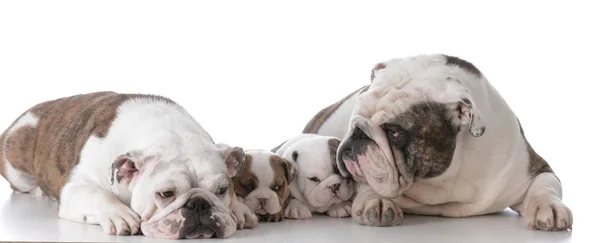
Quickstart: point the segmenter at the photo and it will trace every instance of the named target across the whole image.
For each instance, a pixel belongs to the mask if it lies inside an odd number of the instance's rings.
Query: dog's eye
[[[217,190],[217,195],[221,195],[225,193],[226,191],[227,193],[228,187],[222,187]]]
[[[392,136],[394,137],[398,137],[399,135],[399,133],[397,131],[387,130],[387,133]]]
[[[252,191],[253,187],[251,184],[246,184],[248,185],[244,185],[244,187],[248,192]]]
[[[281,188],[281,186],[275,186],[271,188],[273,191],[279,191]]]
[[[174,196],[174,191],[162,191],[164,192],[160,192],[159,195],[163,198],[169,198],[173,196]]]
[[[315,177],[312,177],[308,178],[308,179],[314,182],[319,183],[321,180],[319,178]]]

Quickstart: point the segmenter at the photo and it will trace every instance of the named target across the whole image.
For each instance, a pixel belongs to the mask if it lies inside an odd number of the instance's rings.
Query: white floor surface
[[[461,219],[455,219],[406,215],[401,226],[380,228],[356,225],[350,218],[334,219],[322,216],[302,221],[287,220],[277,223],[261,223],[256,229],[239,231],[229,239],[208,239],[209,241],[254,243],[283,242],[307,242],[311,243],[326,242],[368,242],[372,243],[397,242],[490,242],[600,242],[592,229],[596,224],[597,212],[584,209],[587,205],[591,205],[583,194],[569,193],[579,200],[570,200],[570,205],[575,213],[575,224],[572,231],[558,232],[529,231],[517,214],[509,210],[499,214]],[[139,236],[107,236],[98,225],[87,225],[57,218],[57,203],[45,197],[37,197],[31,194],[13,193],[4,180],[0,180],[0,241],[91,242],[175,242],[171,240],[162,240]]]

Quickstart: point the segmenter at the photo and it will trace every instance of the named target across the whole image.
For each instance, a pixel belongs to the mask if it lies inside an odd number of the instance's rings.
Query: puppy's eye
[[[250,184],[246,184],[248,185],[243,185],[244,188],[249,192],[253,190],[253,186]]]
[[[275,186],[271,188],[273,191],[277,191],[281,190],[282,187],[280,186]]]
[[[225,193],[226,191],[227,193],[228,187],[222,187],[218,189],[216,193],[217,195],[221,195]]]
[[[160,197],[165,198],[165,199],[174,196],[174,191],[164,191],[159,193]]]
[[[311,178],[307,178],[310,180],[317,183],[321,182],[321,180],[319,178],[315,177],[309,177]]]

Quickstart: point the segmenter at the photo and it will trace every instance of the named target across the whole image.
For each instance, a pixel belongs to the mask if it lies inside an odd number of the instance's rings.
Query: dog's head
[[[327,208],[334,204],[349,200],[352,196],[354,191],[353,182],[350,178],[346,178],[342,177],[336,163],[336,152],[340,144],[340,140],[334,137],[329,136],[313,135],[297,141],[292,139],[283,154],[284,158],[291,160],[298,165],[299,171],[297,178],[294,182],[300,191],[307,200],[311,206],[318,208]]]
[[[289,194],[288,184],[294,180],[297,173],[297,169],[296,165],[272,152],[263,150],[246,150],[246,156],[245,163],[238,176],[233,178],[233,184],[237,195],[242,198],[244,203],[259,216],[259,220],[265,218],[260,216],[272,215],[281,213],[285,208]]]
[[[111,176],[111,183],[131,192],[130,204],[132,209],[142,217],[141,230],[143,234],[150,237],[174,239],[187,238],[228,238],[236,232],[236,219],[229,209],[235,196],[231,182],[231,178],[239,172],[243,165],[245,157],[244,151],[238,147],[233,147],[223,144],[210,144],[193,151],[175,148],[170,152],[153,153],[152,151],[131,151],[117,157],[112,165]]]
[[[337,162],[341,172],[345,177],[350,175],[356,180],[369,184],[371,188],[381,196],[392,198],[408,188],[415,180],[436,177],[445,172],[452,162],[457,141],[462,136],[478,137],[483,135],[486,127],[484,117],[478,109],[471,89],[483,88],[482,75],[477,68],[470,63],[459,58],[443,55],[421,55],[402,59],[395,59],[377,64],[372,71],[372,83],[367,91],[361,94],[352,113],[348,132],[342,140],[337,156]]]

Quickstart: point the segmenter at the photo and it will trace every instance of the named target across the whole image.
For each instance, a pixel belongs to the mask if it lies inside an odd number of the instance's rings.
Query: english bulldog
[[[312,217],[312,213],[326,213],[331,217],[337,217],[341,218],[350,216],[351,210],[351,198],[354,192],[353,179],[342,177],[336,163],[336,152],[340,143],[340,139],[330,136],[324,136],[313,134],[300,134],[289,139],[279,146],[273,149],[276,154],[298,165],[298,175],[294,181],[290,185],[290,193],[291,197],[290,202],[285,211],[285,217],[292,219],[307,219]]]
[[[458,57],[441,54],[433,54],[391,59],[375,65],[371,71],[371,84],[360,88],[338,102],[323,109],[311,119],[302,132],[338,137],[342,140],[337,152],[337,164],[342,175],[354,178],[357,182],[357,194],[353,200],[352,218],[362,225],[381,226],[399,225],[403,219],[403,211],[409,213],[450,217],[464,217],[494,213],[510,207],[521,215],[529,228],[546,231],[571,230],[573,222],[572,212],[562,200],[562,188],[560,180],[547,162],[535,151],[527,140],[520,122],[505,100],[475,65]]]
[[[252,211],[235,197],[231,179],[243,168],[245,153],[241,148],[213,142],[212,138],[194,118],[182,107],[168,98],[156,95],[136,94],[125,94],[113,92],[94,92],[55,99],[37,104],[20,115],[0,136],[0,173],[16,192],[42,192],[59,203],[58,214],[60,218],[88,224],[99,224],[107,234],[134,235],[141,231],[145,236],[170,239],[189,238],[228,238],[236,232],[236,228],[254,228],[258,222],[252,219]]]
[[[234,189],[240,201],[245,203],[250,209],[254,211],[259,220],[263,222],[278,222],[284,219],[284,210],[288,203],[289,191],[289,183],[295,180],[297,169],[296,165],[270,151],[257,149],[250,149],[245,151],[246,155],[244,164],[239,174],[233,178]]]

